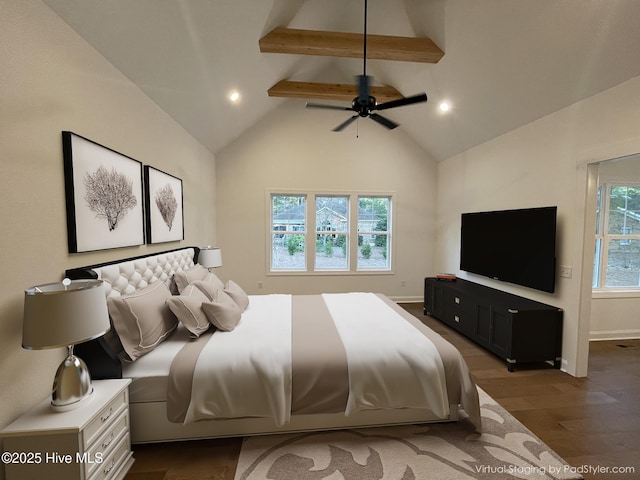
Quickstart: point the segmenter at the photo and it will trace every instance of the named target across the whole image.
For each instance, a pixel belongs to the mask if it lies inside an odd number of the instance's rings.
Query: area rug
[[[454,423],[397,426],[252,437],[246,438],[243,443],[234,480],[413,480],[524,479],[528,480],[579,479],[584,478],[487,394],[479,388],[483,427],[480,435],[466,418]]]

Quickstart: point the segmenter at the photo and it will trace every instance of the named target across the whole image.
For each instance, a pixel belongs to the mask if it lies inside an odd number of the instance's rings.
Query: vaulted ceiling
[[[367,61],[367,73],[373,76],[375,86],[391,86],[407,96],[425,91],[430,101],[386,111],[385,115],[402,125],[392,132],[380,127],[381,135],[394,135],[401,128],[436,160],[442,160],[613,86],[640,74],[640,0],[369,0],[368,34],[430,38],[445,54],[437,63],[378,60]],[[268,90],[280,81],[347,84],[355,84],[354,76],[362,73],[362,59],[299,54],[261,53],[258,41],[277,27],[321,31],[362,33],[364,0],[43,0],[47,5],[164,110],[215,154],[284,102],[296,102],[304,109],[305,99],[269,96]],[[329,130],[347,118],[349,113],[331,110],[309,110],[317,119],[317,128]],[[438,108],[439,101],[447,99],[453,108],[445,115]],[[227,98],[232,89],[240,91],[241,100],[233,105]],[[348,129],[335,135],[352,135]]]

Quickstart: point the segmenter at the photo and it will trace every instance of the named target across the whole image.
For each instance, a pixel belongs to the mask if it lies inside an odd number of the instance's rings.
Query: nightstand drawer
[[[85,475],[89,476],[103,464],[117,446],[121,438],[129,433],[129,418],[126,411],[122,411],[102,436],[97,439],[86,454],[87,460],[84,464],[85,471]]]
[[[121,411],[126,410],[128,405],[127,390],[124,390],[103,408],[100,412],[87,426],[83,431],[83,444],[84,450],[87,450],[95,439],[101,434],[104,428],[111,424]]]
[[[113,452],[104,458],[102,462],[89,478],[89,480],[108,480],[116,477],[117,473],[122,467],[132,456],[130,445],[130,438],[127,433],[117,444]]]

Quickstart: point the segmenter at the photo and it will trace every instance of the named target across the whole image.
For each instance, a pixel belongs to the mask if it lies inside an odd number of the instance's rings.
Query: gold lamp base
[[[92,397],[93,390],[89,371],[84,361],[73,354],[73,346],[68,346],[68,356],[60,365],[57,370],[53,383],[51,407],[56,411],[66,411],[74,409],[85,403]]]

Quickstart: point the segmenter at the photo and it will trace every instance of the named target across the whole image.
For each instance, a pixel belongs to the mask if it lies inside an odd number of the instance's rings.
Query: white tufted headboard
[[[175,293],[173,287],[173,275],[177,272],[186,270],[194,266],[199,249],[195,247],[186,248],[170,251],[95,265],[67,270],[65,275],[71,278],[91,278],[104,280],[106,296],[109,297],[132,293],[160,279]]]
[[[194,266],[195,248],[172,251],[100,267],[91,269],[97,273],[97,278],[104,281],[105,285],[106,296],[110,297],[128,294],[145,287],[158,280],[162,280],[172,292],[176,293],[173,287],[173,275],[177,272],[186,270]]]
[[[200,249],[195,246],[148,255],[67,270],[65,274],[69,279],[90,278],[104,280],[106,296],[111,297],[132,293],[158,280],[163,280],[173,293],[177,293],[173,280],[173,275],[177,272],[186,270],[194,266]],[[94,379],[107,378],[121,378],[122,370],[118,356],[123,349],[113,330],[102,337],[76,346],[75,350],[78,354],[87,364]]]

